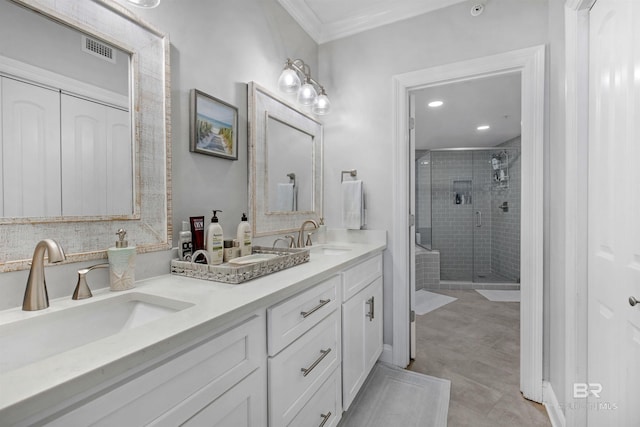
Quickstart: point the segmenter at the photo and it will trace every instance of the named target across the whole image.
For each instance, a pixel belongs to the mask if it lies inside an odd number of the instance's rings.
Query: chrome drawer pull
[[[321,350],[321,355],[310,367],[306,368],[301,368],[301,372],[302,372],[304,377],[306,377],[331,351],[331,347],[326,350]]]
[[[318,305],[309,311],[305,312],[304,311],[300,313],[303,317],[304,318],[305,318],[312,314],[327,304],[332,300],[330,299],[322,300],[321,298]]]
[[[321,416],[323,419],[323,420],[319,426],[319,427],[323,427],[331,416],[332,414],[333,413],[329,412],[326,414],[321,414]]]
[[[367,318],[368,316],[371,322],[374,319],[375,315],[374,306],[375,308],[375,299],[373,296],[365,302],[369,305],[369,311],[366,315]]]

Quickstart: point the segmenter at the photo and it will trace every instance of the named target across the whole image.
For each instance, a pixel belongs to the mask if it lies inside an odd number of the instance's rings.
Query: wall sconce
[[[278,83],[279,90],[285,93],[297,93],[297,102],[304,106],[310,106],[313,113],[320,115],[324,115],[330,113],[331,104],[324,87],[311,77],[310,67],[300,59],[292,60],[288,58],[283,70],[279,78]]]
[[[145,8],[154,8],[158,6],[160,4],[161,0],[127,0],[129,3],[135,6]]]

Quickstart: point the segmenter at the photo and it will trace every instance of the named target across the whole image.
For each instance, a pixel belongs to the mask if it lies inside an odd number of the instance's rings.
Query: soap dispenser
[[[213,210],[213,216],[211,220],[211,223],[207,228],[205,236],[205,248],[209,256],[209,262],[213,265],[222,264],[223,260],[224,250],[223,246],[224,242],[223,231],[216,214],[222,210]]]
[[[237,233],[236,238],[240,245],[240,256],[244,256],[251,255],[252,251],[252,238],[251,227],[248,221],[247,217],[245,213],[243,213],[239,224],[237,228]]]
[[[114,246],[107,250],[110,272],[110,291],[121,291],[133,288],[135,283],[135,270],[136,250],[135,246],[128,246],[127,240],[125,240],[126,230],[121,228],[116,233],[119,237]]]

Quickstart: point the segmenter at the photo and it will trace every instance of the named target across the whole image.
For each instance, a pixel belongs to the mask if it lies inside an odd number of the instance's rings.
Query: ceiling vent
[[[82,35],[82,50],[85,52],[105,60],[112,63],[116,62],[113,48],[99,41],[89,37]]]

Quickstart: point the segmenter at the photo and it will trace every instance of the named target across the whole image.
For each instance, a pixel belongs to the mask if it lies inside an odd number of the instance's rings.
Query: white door
[[[588,397],[587,414],[588,426],[638,426],[640,422],[637,411],[640,400],[640,304],[632,307],[629,297],[640,299],[640,118],[640,2],[633,0],[598,0],[590,12],[589,166],[588,293],[588,385],[574,386],[574,397]]]
[[[409,282],[410,288],[410,358],[415,360],[417,347],[416,338],[415,301],[416,275],[415,248],[416,244],[416,238],[415,211],[416,201],[415,158],[415,94],[409,94],[409,116],[410,118],[409,129],[409,198],[410,202],[409,207],[410,210],[409,214],[412,219],[409,223],[409,240],[410,278]]]

